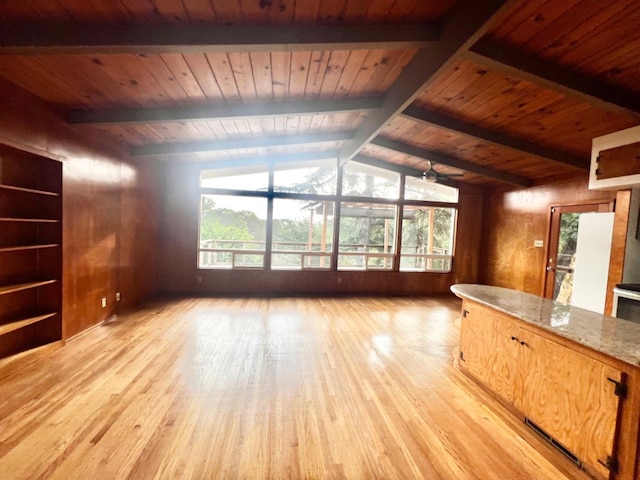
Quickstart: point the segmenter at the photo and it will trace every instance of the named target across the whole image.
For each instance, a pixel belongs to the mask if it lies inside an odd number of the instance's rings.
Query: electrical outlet
[[[103,297],[101,300],[101,304],[102,308],[105,308],[107,305],[107,301],[106,297]]]
[[[534,243],[534,247],[538,248],[542,248],[544,245],[544,241],[542,240],[535,240]]]
[[[121,300],[121,296],[120,292],[116,292],[115,297],[116,302],[119,302]]]

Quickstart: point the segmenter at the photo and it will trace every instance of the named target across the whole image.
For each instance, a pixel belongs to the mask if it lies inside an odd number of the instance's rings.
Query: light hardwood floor
[[[452,352],[457,344],[459,302],[449,297],[431,298],[158,299],[135,312],[120,317],[73,340],[63,348],[0,383],[0,479],[278,479],[282,478],[307,479],[343,478],[356,479],[521,479],[552,480],[587,478],[585,474],[546,446],[452,365]]]

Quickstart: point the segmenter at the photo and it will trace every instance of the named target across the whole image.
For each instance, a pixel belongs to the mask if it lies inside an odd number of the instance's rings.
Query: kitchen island
[[[451,291],[463,300],[458,367],[479,382],[505,403],[532,428],[564,453],[579,466],[603,478],[637,479],[637,452],[640,411],[640,325],[578,308],[560,304],[541,297],[498,287],[464,284],[451,286]]]

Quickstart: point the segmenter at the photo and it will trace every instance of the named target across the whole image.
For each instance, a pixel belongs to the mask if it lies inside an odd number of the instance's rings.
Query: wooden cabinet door
[[[511,322],[502,318],[492,310],[473,304],[465,302],[463,306],[460,347],[461,354],[460,366],[479,379],[508,402],[513,402],[514,396],[514,383],[519,366],[514,356],[517,352],[515,348],[515,330]]]
[[[514,404],[518,385],[518,380],[521,376],[522,367],[518,357],[520,336],[519,330],[512,321],[494,312],[490,320],[491,336],[488,344],[489,352],[488,377],[487,384],[492,390],[509,403]]]
[[[491,324],[491,317],[486,310],[475,304],[464,301],[461,318],[460,339],[460,367],[480,380],[485,383],[488,383],[490,359],[490,348],[491,338],[493,331]]]
[[[607,457],[613,456],[620,396],[615,395],[616,382],[622,383],[624,379],[622,372],[528,331],[523,329],[520,335],[525,342],[520,351],[523,369],[518,383],[521,390],[516,395],[515,405],[531,420],[579,458],[604,476],[608,476],[610,472],[603,464],[607,462]]]
[[[640,174],[640,142],[636,142],[631,144],[603,150],[598,153],[597,162],[597,168],[595,173],[597,180]]]

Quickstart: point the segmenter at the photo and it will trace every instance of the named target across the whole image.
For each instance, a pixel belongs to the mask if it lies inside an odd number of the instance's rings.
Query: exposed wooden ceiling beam
[[[423,48],[438,38],[438,29],[433,25],[371,25],[325,26],[308,25],[286,26],[282,25],[262,26],[128,26],[113,27],[68,25],[25,24],[5,26],[0,30],[0,55],[57,54],[107,54],[124,53],[147,54],[182,53],[309,51],[331,50],[386,49],[412,49]]]
[[[382,97],[368,97],[367,98],[315,101],[288,101],[267,103],[188,106],[151,108],[97,110],[78,110],[70,112],[67,116],[67,122],[74,124],[85,124],[98,125],[173,122],[195,121],[258,117],[273,117],[297,115],[335,114],[347,112],[370,110],[379,108],[382,102]]]
[[[406,107],[429,86],[431,82],[451,64],[461,52],[465,51],[485,33],[491,25],[504,15],[518,0],[489,0],[485,1],[469,0],[458,0],[447,15],[438,41],[418,51],[411,61],[405,68],[386,94],[381,108],[367,117],[357,130],[354,140],[347,143],[341,150],[340,158],[343,163],[349,160],[381,130],[387,122]]]
[[[588,171],[590,164],[590,158],[582,158],[574,155],[519,139],[511,137],[460,121],[454,118],[413,106],[409,106],[401,114],[407,118],[417,122],[444,129],[451,132],[458,133],[486,142],[557,163]]]
[[[214,161],[194,162],[190,165],[197,165],[199,169],[223,169],[241,167],[251,167],[265,165],[274,165],[309,162],[323,160],[337,159],[338,153],[337,149],[327,151],[319,151],[277,155],[273,155],[258,157],[253,156],[249,157],[226,159]],[[184,164],[183,160],[177,162]]]
[[[328,132],[300,135],[282,135],[223,140],[188,142],[153,144],[132,147],[131,155],[135,157],[148,156],[161,156],[208,152],[226,150],[283,146],[342,141],[352,139],[354,131],[339,131],[337,132]]]
[[[532,184],[527,178],[487,168],[480,165],[474,164],[458,158],[446,155],[430,150],[416,147],[380,137],[379,136],[371,140],[371,144],[401,153],[436,162],[445,165],[456,168],[489,178],[514,185],[524,187],[528,187]]]
[[[640,96],[613,86],[594,77],[585,75],[557,64],[525,55],[513,49],[507,48],[489,40],[483,39],[472,46],[469,51],[464,53],[465,58],[475,63],[483,65],[493,70],[528,81],[547,89],[561,93],[567,96],[605,110],[630,114],[636,117],[640,117]]]
[[[422,178],[424,171],[417,169],[384,161],[379,159],[359,154],[358,154],[353,157],[352,161],[375,167],[396,172],[411,177]],[[435,182],[437,183],[455,188],[459,188],[459,183],[454,181],[443,179],[439,179]]]

